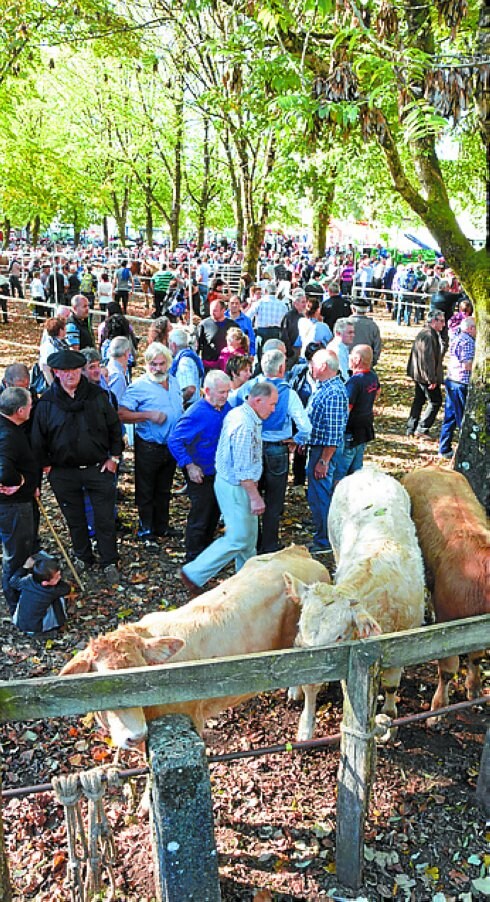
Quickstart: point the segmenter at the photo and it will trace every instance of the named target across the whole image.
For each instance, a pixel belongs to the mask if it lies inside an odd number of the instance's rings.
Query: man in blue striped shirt
[[[234,559],[237,572],[256,551],[258,528],[258,516],[264,513],[265,505],[258,489],[258,484],[262,471],[262,422],[274,411],[278,396],[276,387],[268,382],[260,382],[253,386],[245,403],[231,411],[225,418],[216,453],[215,493],[225,522],[225,534],[216,540],[196,558],[181,569],[182,581],[194,596],[203,592],[203,585]]]
[[[312,428],[310,440],[307,470],[308,480],[307,497],[311,512],[314,526],[313,544],[309,549],[314,553],[323,553],[331,550],[328,540],[327,529],[328,514],[335,482],[336,458],[341,456],[346,425],[348,417],[348,396],[343,382],[339,375],[339,364],[337,355],[332,350],[322,349],[314,354],[310,363],[310,368],[313,379],[317,382],[317,387],[312,396],[307,409]]]

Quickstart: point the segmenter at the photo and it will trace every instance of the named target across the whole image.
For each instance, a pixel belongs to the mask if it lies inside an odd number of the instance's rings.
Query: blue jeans
[[[439,444],[439,454],[451,453],[451,443],[456,426],[461,429],[468,390],[468,385],[466,384],[446,379],[445,384],[446,391],[444,417],[441,429]]]
[[[326,547],[328,546],[328,535],[327,526],[329,509],[334,489],[334,483],[337,478],[336,474],[338,465],[342,455],[342,447],[338,447],[331,460],[325,476],[320,479],[315,479],[314,469],[322,453],[322,446],[312,446],[309,450],[307,469],[308,484],[307,493],[307,499],[311,511],[314,528],[313,540],[315,544]]]
[[[363,460],[366,444],[365,442],[355,446],[350,445],[346,439],[340,451],[338,460],[336,464],[335,480],[336,482],[348,475],[352,474],[363,467]]]
[[[249,496],[242,486],[233,485],[217,475],[215,479],[215,492],[225,523],[225,534],[217,539],[196,558],[182,568],[187,577],[198,586],[202,586],[234,559],[236,571],[241,569],[247,560],[256,554],[258,530],[258,516],[251,513]]]
[[[33,553],[34,531],[33,506],[31,501],[17,503],[6,503],[0,505],[0,536],[3,548],[2,577],[2,586],[5,598],[11,614],[14,613],[20,593],[9,586],[9,581],[14,572],[23,566],[24,562]]]

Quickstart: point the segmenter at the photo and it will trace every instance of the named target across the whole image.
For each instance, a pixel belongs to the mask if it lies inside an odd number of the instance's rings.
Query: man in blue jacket
[[[215,465],[216,451],[224,418],[230,409],[227,400],[231,385],[229,376],[218,370],[207,373],[204,384],[204,397],[191,406],[178,421],[168,441],[168,446],[178,465],[183,469],[187,484],[187,493],[192,505],[188,515],[185,540],[186,562],[192,561],[206,548],[211,544],[220,515],[220,510],[214,493]]]

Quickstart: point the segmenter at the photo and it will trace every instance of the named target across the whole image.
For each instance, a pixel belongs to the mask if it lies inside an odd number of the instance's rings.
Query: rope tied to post
[[[86,902],[101,891],[102,872],[106,870],[109,881],[109,890],[106,897],[109,901],[115,898],[116,888],[114,873],[115,847],[112,829],[107,819],[103,805],[103,797],[107,788],[120,786],[120,778],[117,770],[113,767],[107,768],[100,766],[89,771],[73,774],[53,777],[52,783],[57,801],[64,807],[67,832],[71,902]],[[88,801],[87,830],[86,835],[80,804],[83,796]],[[77,852],[77,841],[81,848],[81,852]],[[85,880],[81,874],[85,870]]]
[[[101,876],[103,868],[107,873],[110,887],[107,900],[115,899],[116,887],[114,873],[115,854],[116,852],[113,833],[105,813],[102,800],[107,787],[111,788],[120,785],[119,772],[114,768],[99,767],[92,770],[80,773],[79,777],[83,792],[88,801],[88,822],[89,854],[87,860],[87,869],[85,881],[85,891],[87,900],[99,892],[101,888]]]
[[[88,855],[88,850],[83,821],[80,808],[81,793],[78,776],[74,774],[56,776],[52,778],[52,784],[56,799],[64,808],[66,825],[70,882],[70,890],[72,902],[83,902],[85,897],[82,876],[82,866]],[[82,848],[81,854],[77,854],[77,837]]]

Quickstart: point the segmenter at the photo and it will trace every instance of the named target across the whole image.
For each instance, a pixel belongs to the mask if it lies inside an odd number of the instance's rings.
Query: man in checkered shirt
[[[348,396],[343,382],[339,375],[339,363],[337,355],[332,350],[322,349],[315,353],[310,362],[311,375],[318,385],[311,397],[307,410],[312,426],[309,448],[307,471],[308,481],[307,497],[311,512],[314,526],[313,544],[309,550],[314,553],[324,553],[331,550],[327,534],[327,519],[335,482],[336,465],[342,454],[344,437],[348,416]]]
[[[278,391],[272,383],[263,381],[255,384],[251,389],[247,399],[243,404],[229,412],[224,420],[216,454],[215,494],[225,522],[225,534],[216,540],[197,557],[182,568],[181,578],[193,597],[202,593],[204,584],[234,559],[237,572],[251,556],[255,556],[258,533],[258,516],[264,513],[265,505],[258,489],[258,484],[262,471],[262,421],[268,418],[275,408],[278,398]]]
[[[256,351],[258,361],[260,362],[263,344],[270,339],[276,339],[281,338],[281,324],[285,316],[289,310],[289,306],[285,301],[281,300],[276,297],[276,284],[270,283],[268,290],[268,294],[253,303],[247,315],[252,319],[257,337]]]

